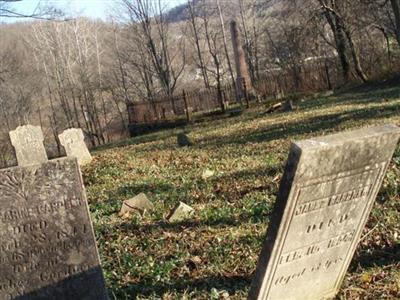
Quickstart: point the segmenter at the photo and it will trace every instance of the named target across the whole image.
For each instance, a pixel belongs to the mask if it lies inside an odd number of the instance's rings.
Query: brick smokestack
[[[248,66],[246,60],[244,51],[241,43],[240,36],[236,21],[232,20],[230,23],[231,36],[234,53],[234,57],[235,61],[237,76],[236,81],[236,85],[237,93],[239,98],[243,98],[245,96],[244,92],[244,84],[248,93],[251,89],[252,91],[252,86],[249,74]]]

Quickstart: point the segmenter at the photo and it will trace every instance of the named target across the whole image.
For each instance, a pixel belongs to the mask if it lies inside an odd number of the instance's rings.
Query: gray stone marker
[[[130,199],[124,201],[118,216],[123,216],[135,210],[141,212],[141,213],[153,211],[154,210],[154,206],[153,204],[147,197],[144,193],[141,193]]]
[[[13,131],[9,132],[11,143],[15,149],[17,161],[19,166],[27,166],[44,163],[48,161],[47,155],[43,143],[44,139],[42,131],[39,126],[26,125],[24,126],[20,126]]]
[[[106,291],[84,189],[81,175],[77,160],[73,158],[64,158],[51,161],[41,165],[26,167],[16,167],[0,170],[0,299],[59,300],[83,299],[88,300],[107,299]]]
[[[91,155],[84,140],[84,135],[82,130],[73,128],[74,129],[67,129],[61,134],[59,136],[60,143],[65,147],[66,153],[68,157],[76,157],[80,165],[84,165],[90,163],[92,159]]]
[[[371,209],[400,136],[400,129],[393,125],[386,125],[327,136],[293,143],[291,149],[277,200],[269,225],[266,238],[248,299],[321,299],[333,297],[338,291],[354,253]]]
[[[168,221],[171,222],[179,222],[189,218],[192,217],[195,212],[195,210],[190,206],[182,202],[179,202],[178,204],[172,211],[167,218]]]

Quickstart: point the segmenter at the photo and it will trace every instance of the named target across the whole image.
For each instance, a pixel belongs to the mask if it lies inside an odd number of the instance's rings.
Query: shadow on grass
[[[300,122],[291,122],[284,124],[279,124],[250,133],[247,135],[231,136],[223,140],[214,138],[208,139],[202,139],[204,144],[211,146],[226,144],[244,144],[249,142],[253,143],[260,142],[266,142],[278,139],[284,139],[308,133],[317,133],[323,131],[332,131],[337,126],[348,121],[369,120],[367,119],[377,118],[381,119],[400,114],[400,104],[395,104],[391,105],[388,105],[379,109],[375,108],[365,109],[356,109],[342,113],[338,113],[326,116],[320,116],[309,118]]]
[[[117,189],[110,189],[107,193],[108,200],[102,201],[96,201],[94,200],[90,201],[90,211],[100,213],[104,216],[109,216],[117,213],[120,211],[123,201],[127,200],[143,192],[148,195],[149,193],[156,194],[161,194],[163,193],[168,194],[176,188],[171,184],[160,182],[151,182],[149,183],[137,183],[127,184]]]
[[[244,212],[238,215],[227,215],[208,218],[204,220],[195,219],[176,222],[170,222],[163,220],[147,224],[143,224],[123,223],[114,226],[114,229],[120,232],[132,233],[137,232],[150,234],[156,232],[181,232],[186,229],[194,230],[203,227],[216,227],[239,226],[245,223],[250,223],[254,224],[261,223],[267,223],[269,214],[270,214],[273,204],[272,202],[267,202],[262,205],[257,206],[250,212]]]
[[[242,200],[246,195],[256,192],[266,192],[269,194],[274,195],[277,193],[279,178],[283,172],[284,166],[284,162],[280,162],[280,163],[252,169],[247,169],[220,176],[210,179],[210,181],[214,186],[214,194],[223,199],[231,203]],[[245,184],[253,180],[259,179],[263,179],[261,185]],[[245,183],[238,188],[233,187],[239,181]],[[224,185],[220,185],[221,181],[225,183]]]
[[[259,223],[266,222],[273,205],[272,201],[265,200],[255,202],[251,210],[247,210],[239,214],[226,213],[222,212],[205,216],[203,220],[189,220],[171,223],[163,220],[149,224],[142,224],[138,225],[130,223],[125,223],[118,225],[118,230],[129,232],[138,231],[147,233],[154,232],[154,230],[172,231],[179,232],[187,228],[199,228],[205,226],[219,227],[226,226],[237,226],[243,223]],[[211,179],[210,183],[216,185],[222,181],[235,181],[241,179],[251,179],[257,177],[270,177],[270,181],[258,186],[250,186],[240,190],[227,190],[213,191],[220,198],[232,200],[231,203],[235,203],[246,196],[248,194],[265,191],[272,195],[276,195],[278,187],[276,179],[276,175],[282,174],[283,168],[283,164],[243,170]],[[177,188],[170,184],[158,183],[156,184],[139,184],[127,185],[123,187],[118,191],[118,195],[133,195],[142,192],[146,193],[150,191],[157,194],[163,193],[168,194]]]
[[[248,179],[255,177],[271,177],[273,178],[277,175],[283,172],[284,164],[284,162],[280,162],[272,165],[268,165],[264,167],[252,168],[250,170],[250,168],[215,177],[211,179],[211,183],[216,183],[227,180]]]
[[[351,271],[355,271],[359,267],[363,269],[376,266],[381,267],[389,265],[400,262],[400,244],[395,244],[391,246],[383,248],[376,248],[365,250],[360,250],[356,255],[351,264],[350,269]]]
[[[400,77],[396,77],[386,81],[373,82],[353,88],[341,90],[332,97],[319,97],[314,99],[308,100],[300,105],[302,111],[320,107],[322,105],[327,106],[332,106],[345,103],[354,104],[385,102],[390,102],[390,100],[400,98]],[[176,135],[176,131],[181,130],[195,130],[211,121],[215,123],[214,125],[218,126],[230,119],[235,119],[240,116],[231,116],[228,112],[224,114],[217,112],[205,114],[200,116],[196,116],[190,124],[180,124],[171,130],[166,131],[167,128],[160,128],[148,134],[138,136],[118,142],[98,147],[92,150],[94,152],[103,151],[109,149],[158,141],[172,137]],[[241,122],[258,118],[264,118],[266,114],[260,113],[260,108],[264,111],[263,104],[257,106],[257,112],[251,111],[239,117]],[[354,111],[358,116],[358,118],[363,118],[363,115]],[[367,112],[366,118],[369,117]]]
[[[193,130],[201,126],[210,122],[210,121],[215,122],[215,121],[224,122],[228,119],[235,117],[231,115],[228,110],[226,113],[222,113],[219,111],[213,111],[215,112],[204,113],[199,116],[194,117],[192,121],[188,123],[180,120],[176,123],[172,122],[168,123],[168,125],[164,126],[156,124],[153,129],[147,131],[121,141],[112,143],[105,145],[99,146],[91,150],[94,152],[94,153],[104,151],[109,149],[127,147],[126,146],[136,145],[153,142],[173,137],[177,135],[177,132],[184,132]]]
[[[142,296],[150,296],[155,294],[161,296],[170,291],[189,294],[196,291],[207,292],[210,294],[212,289],[222,290],[226,291],[231,295],[232,295],[239,291],[246,291],[251,283],[251,276],[237,276],[239,275],[225,276],[220,276],[213,276],[195,279],[188,277],[183,277],[172,283],[155,283],[153,278],[144,278],[136,284],[128,285],[119,290],[119,294],[124,295],[125,299],[135,299],[138,295]]]
[[[400,98],[400,76],[383,82],[373,82],[361,85],[357,87],[353,87],[336,92],[333,97],[320,97],[306,101],[306,102],[301,104],[301,108],[306,110],[316,108],[322,105],[327,106],[333,106],[337,104],[342,104],[346,103],[351,104],[356,104],[377,103]]]
[[[163,194],[163,193],[167,194],[177,189],[176,188],[173,184],[172,184],[164,182],[151,182],[147,183],[137,183],[127,184],[119,188],[116,193],[118,197],[127,200],[126,198],[135,196],[136,195],[140,193],[148,193],[150,192],[154,194]]]
[[[400,89],[396,88],[391,88],[391,89],[372,91],[368,94],[364,93],[346,93],[324,99],[317,99],[309,100],[301,104],[301,109],[306,110],[315,109],[322,106],[326,107],[330,107],[341,104],[358,104],[379,103],[383,103],[400,98]]]
[[[94,149],[93,150],[94,153],[116,148],[121,148],[129,146],[137,145],[145,143],[149,143],[172,137],[176,135],[174,132],[170,132],[166,133],[165,130],[159,130],[157,132],[131,138],[118,142],[110,144],[99,146]]]

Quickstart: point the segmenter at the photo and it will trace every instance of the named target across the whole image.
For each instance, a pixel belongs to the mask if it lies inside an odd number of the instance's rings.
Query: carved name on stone
[[[80,165],[84,165],[90,163],[92,159],[91,155],[85,143],[83,131],[80,129],[67,129],[61,134],[59,136],[60,143],[65,147],[66,153],[68,157],[76,157]]]
[[[44,163],[48,160],[47,156],[46,151],[43,144],[44,139],[42,131],[40,127],[36,126],[29,125],[25,125],[17,128],[9,133],[11,143],[15,149],[16,156],[17,160],[19,166],[27,166]]]
[[[250,293],[248,299],[322,299],[335,296],[343,280],[380,187],[400,135],[399,127],[386,125],[297,142],[292,145],[284,176],[282,180],[278,197],[271,219],[263,249],[261,253]]]
[[[87,203],[80,172],[76,159],[64,158],[39,165],[28,167],[17,167],[0,170],[0,299],[10,300],[15,299],[43,300],[52,299],[64,300],[77,299],[98,300],[107,299],[106,291]]]

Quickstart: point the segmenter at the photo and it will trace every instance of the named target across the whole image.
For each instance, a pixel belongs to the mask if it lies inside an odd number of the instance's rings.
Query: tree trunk
[[[396,38],[399,45],[400,45],[400,1],[398,0],[390,0],[393,11],[395,18],[395,26]]]
[[[361,66],[360,60],[357,52],[350,32],[347,28],[344,28],[344,31],[347,37],[349,44],[350,49],[354,64],[355,69],[358,76],[364,83],[368,81],[368,78],[364,72]]]
[[[333,12],[333,10],[327,7],[325,1],[319,0],[319,3],[325,8],[323,13],[331,29],[334,36],[335,44],[338,54],[342,69],[343,78],[346,83],[350,80],[350,65],[349,60],[346,53],[347,49],[345,33],[343,31],[343,27],[341,23],[341,20],[337,14]]]
[[[336,23],[333,27],[332,29],[334,34],[336,46],[342,68],[343,77],[346,83],[350,80],[350,65],[346,52],[347,48],[345,39],[345,35],[341,27],[342,26],[337,25],[338,20]]]
[[[195,14],[193,10],[193,4],[189,2],[188,6],[189,4],[190,21],[192,26],[194,35],[196,48],[197,54],[199,61],[199,63],[201,70],[204,82],[205,88],[209,89],[210,86],[207,72],[203,58],[201,51],[197,26],[196,25]]]
[[[223,41],[226,59],[227,61],[228,68],[233,86],[237,85],[236,84],[236,82],[234,76],[231,62],[227,46],[227,42],[225,29],[224,22],[222,14],[222,12],[219,0],[217,0],[217,4],[220,20],[222,31],[223,37]],[[239,95],[236,94],[237,99],[239,102]]]

